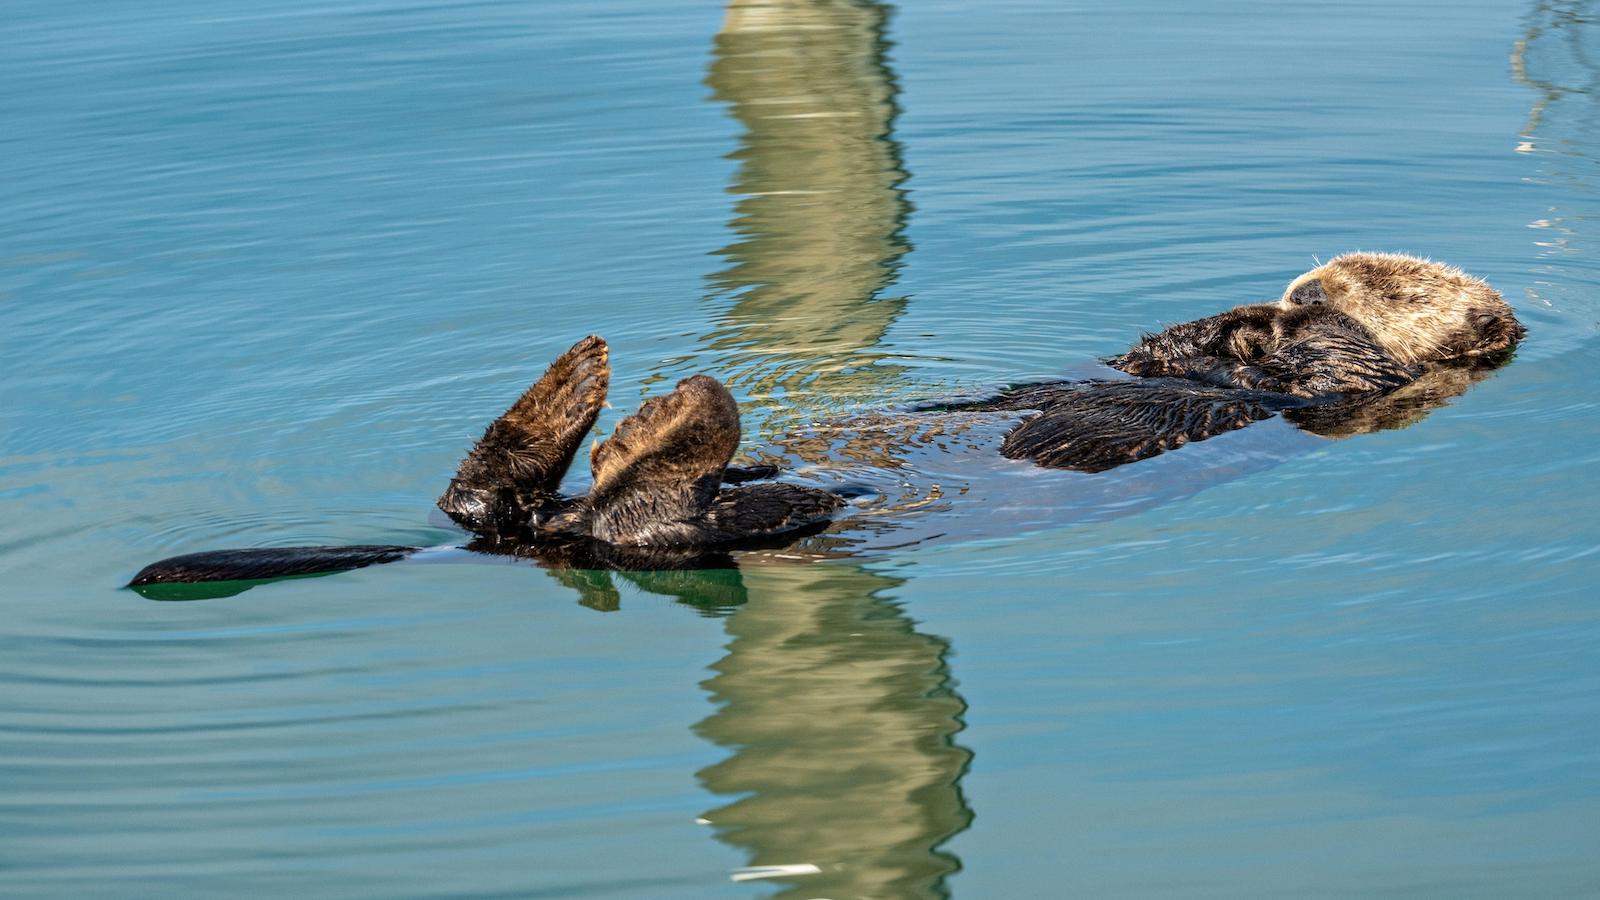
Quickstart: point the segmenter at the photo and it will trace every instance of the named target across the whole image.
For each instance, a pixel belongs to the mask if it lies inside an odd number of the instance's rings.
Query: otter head
[[[1525,332],[1510,308],[1492,287],[1454,268],[1425,259],[1395,254],[1355,253],[1341,256],[1295,279],[1285,291],[1279,306],[1287,310],[1310,306],[1326,306],[1361,324],[1388,353],[1405,364],[1499,353],[1510,350]]]

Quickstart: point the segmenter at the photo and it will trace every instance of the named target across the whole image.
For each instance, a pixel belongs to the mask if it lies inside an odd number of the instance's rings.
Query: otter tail
[[[148,565],[135,575],[128,587],[137,589],[159,585],[216,582],[255,582],[284,578],[336,573],[399,560],[417,551],[416,547],[392,545],[352,545],[217,550],[175,556]]]

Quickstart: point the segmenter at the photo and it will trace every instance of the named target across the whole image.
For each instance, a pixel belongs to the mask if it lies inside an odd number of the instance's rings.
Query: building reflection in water
[[[958,785],[972,755],[954,742],[966,704],[952,688],[946,640],[919,632],[887,594],[902,581],[852,565],[816,564],[800,566],[746,566],[742,573],[749,600],[725,621],[730,638],[727,655],[712,667],[717,674],[705,683],[719,709],[695,728],[702,737],[731,751],[730,757],[698,773],[709,791],[735,799],[704,814],[720,839],[747,852],[751,866],[816,866],[817,872],[797,876],[781,897],[945,897],[944,881],[960,864],[939,846],[967,826],[972,817]]]
[[[731,156],[739,164],[730,192],[738,196],[731,226],[738,238],[719,252],[728,265],[711,277],[711,297],[724,305],[705,341],[719,376],[761,405],[781,395],[779,407],[793,411],[813,404],[880,403],[902,372],[878,346],[905,306],[905,297],[884,296],[908,247],[902,233],[910,206],[900,186],[907,176],[891,133],[897,111],[895,81],[885,62],[887,4],[842,0],[734,0],[716,39],[707,84],[743,127],[739,149]]]
[[[1540,96],[1532,107],[1522,133],[1524,144],[1517,149],[1527,152],[1534,150],[1533,142],[1545,128],[1545,114],[1554,105],[1572,95],[1593,94],[1600,85],[1600,75],[1593,64],[1597,54],[1588,47],[1589,27],[1594,23],[1589,0],[1542,0],[1534,5],[1528,16],[1523,37],[1514,44],[1510,61],[1514,80],[1538,92]]]
[[[887,595],[902,582],[854,563],[764,564],[751,560],[734,572],[740,588],[732,598],[727,572],[714,573],[730,643],[705,685],[718,709],[695,727],[699,734],[731,754],[698,774],[705,788],[728,801],[704,814],[719,839],[746,852],[752,876],[776,873],[759,867],[802,867],[781,877],[780,897],[942,897],[959,861],[939,848],[973,818],[958,787],[972,755],[954,742],[966,704],[953,689],[946,640],[920,632]],[[734,2],[716,39],[707,83],[745,129],[736,152],[734,242],[720,251],[728,264],[712,277],[712,298],[722,305],[705,343],[716,373],[757,405],[807,417],[866,403],[880,404],[904,374],[879,346],[906,299],[886,295],[908,246],[901,235],[910,208],[900,184],[907,178],[891,135],[897,88],[885,62],[888,5],[844,0]],[[746,431],[772,434],[782,423],[746,414]]]
[[[1582,311],[1592,309],[1592,290],[1585,275],[1566,270],[1568,265],[1590,255],[1582,225],[1592,217],[1586,203],[1593,194],[1593,149],[1598,138],[1594,105],[1600,93],[1600,20],[1595,17],[1593,4],[1584,0],[1542,0],[1533,4],[1527,17],[1523,37],[1514,44],[1510,60],[1513,79],[1536,93],[1516,151],[1538,155],[1534,183],[1552,186],[1550,206],[1532,223],[1545,265],[1527,299],[1555,308]],[[1542,344],[1551,345],[1552,335],[1541,335]]]

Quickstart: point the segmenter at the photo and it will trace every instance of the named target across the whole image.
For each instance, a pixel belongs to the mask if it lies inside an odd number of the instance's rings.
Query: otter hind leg
[[[681,381],[670,394],[650,399],[635,414],[623,420],[608,439],[596,447],[592,454],[593,488],[574,508],[550,521],[550,528],[583,534],[611,544],[634,547],[726,545],[804,529],[825,520],[845,502],[827,491],[786,484],[764,484],[724,489],[722,484],[769,476],[776,471],[768,467],[729,470],[728,464],[740,441],[738,408],[724,386],[709,376],[699,375]]]
[[[437,504],[461,525],[476,531],[525,524],[529,504],[543,497],[553,497],[604,403],[609,385],[608,347],[600,337],[590,336],[577,343],[551,364],[544,374],[502,415],[492,422],[461,464],[454,479]]]
[[[730,465],[725,467],[722,478],[722,484],[727,485],[743,484],[747,482],[768,479],[776,476],[780,470],[778,466],[769,464],[754,464],[747,466],[736,466]]]
[[[740,487],[722,491],[698,523],[701,543],[716,544],[759,543],[762,539],[818,527],[827,521],[847,503],[842,497],[829,491],[793,484],[775,483]]]
[[[594,481],[591,491],[570,510],[549,522],[551,528],[581,533],[613,544],[692,543],[694,529],[687,524],[700,517],[715,500],[728,463],[741,440],[738,408],[724,386],[712,378],[701,374],[681,381],[671,393],[648,400],[636,413],[621,421],[609,438],[595,447],[590,458]]]

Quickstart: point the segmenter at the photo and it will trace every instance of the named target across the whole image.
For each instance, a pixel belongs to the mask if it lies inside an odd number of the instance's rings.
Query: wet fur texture
[[[1526,332],[1500,294],[1485,282],[1448,265],[1421,258],[1387,253],[1352,253],[1335,258],[1295,279],[1286,289],[1278,305],[1284,309],[1323,304],[1357,321],[1396,362],[1407,364],[1496,355],[1510,351]]]
[[[718,381],[702,374],[681,381],[670,394],[650,399],[591,452],[592,488],[582,497],[566,498],[557,493],[560,481],[597,414],[609,377],[605,343],[589,336],[563,355],[505,415],[493,422],[438,502],[441,509],[474,533],[534,541],[575,538],[628,547],[719,546],[803,529],[825,520],[845,502],[829,492],[792,485],[770,484],[724,487],[725,481],[748,481],[772,473],[746,469],[730,471],[728,465],[740,442],[740,418],[733,398]],[[504,468],[506,459],[521,467]]]
[[[1137,378],[1133,381],[1094,381],[1025,387],[962,408],[1037,410],[1039,414],[1018,426],[1006,439],[1001,453],[1048,467],[1097,472],[1225,433],[1279,413],[1315,433],[1350,433],[1356,421],[1395,421],[1405,405],[1383,399],[1401,392],[1415,400],[1430,394],[1405,388],[1422,380],[1436,386],[1471,383],[1439,375],[1443,371],[1486,370],[1504,361],[1525,332],[1508,305],[1488,284],[1443,264],[1403,255],[1358,253],[1341,256],[1293,280],[1278,303],[1247,305],[1148,335],[1127,352],[1106,363]]]
[[[1006,436],[1000,452],[1047,467],[1096,472],[1155,455],[1281,414],[1305,430],[1335,436],[1406,424],[1464,389],[1506,358],[1525,332],[1509,307],[1488,284],[1437,262],[1390,254],[1348,254],[1294,279],[1277,303],[1248,305],[1150,334],[1107,364],[1135,377],[1026,386],[974,403],[941,405],[930,409],[1034,412]],[[437,505],[478,537],[468,546],[481,552],[529,557],[551,565],[585,568],[672,568],[727,564],[727,550],[776,546],[821,528],[845,501],[830,492],[782,483],[733,484],[771,477],[772,467],[734,468],[728,465],[740,441],[739,410],[723,385],[702,374],[684,380],[669,394],[649,400],[591,453],[594,487],[582,498],[560,495],[559,485],[604,403],[610,375],[606,342],[589,336],[564,353],[484,434],[463,461]],[[217,551],[176,557],[145,567],[133,581],[136,586],[279,577],[342,571],[403,558],[413,547],[359,546]]]
[[[591,335],[569,349],[501,416],[494,420],[463,461],[437,505],[464,527],[475,532],[522,525],[531,511],[559,502],[559,485],[605,402],[610,376],[608,348],[602,339]]]
[[[1175,378],[1154,378],[1123,381],[1090,381],[1037,385],[1014,389],[992,400],[960,406],[954,409],[1039,411],[1007,434],[1000,451],[1007,458],[1027,460],[1044,467],[1097,473],[1237,429],[1270,417],[1285,407],[1286,397],[1268,392],[1231,389]]]

